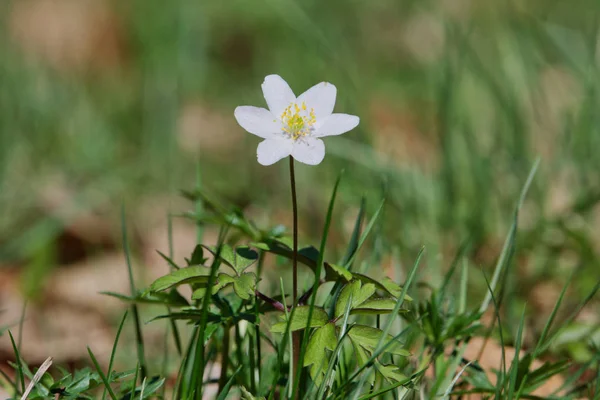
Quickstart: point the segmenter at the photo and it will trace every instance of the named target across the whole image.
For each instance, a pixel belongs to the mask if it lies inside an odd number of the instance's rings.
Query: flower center
[[[281,115],[281,120],[283,124],[282,131],[287,135],[294,140],[297,140],[302,137],[309,135],[313,128],[312,127],[316,121],[316,117],[314,111],[314,107],[308,110],[304,101],[300,106],[295,103],[290,104],[283,112]]]

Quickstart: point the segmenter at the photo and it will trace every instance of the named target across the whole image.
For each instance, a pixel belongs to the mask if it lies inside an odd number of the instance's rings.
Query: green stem
[[[290,154],[289,158],[290,176],[293,214],[293,260],[292,258],[293,266],[293,300],[292,307],[296,307],[298,303],[298,290],[297,285],[298,277],[297,270],[298,248],[298,222],[297,201],[294,166],[294,159]],[[300,347],[301,339],[300,332],[297,331],[292,334],[292,358],[294,374],[298,374],[301,368],[300,361]],[[295,381],[294,377],[291,377],[293,381]]]
[[[261,379],[261,362],[262,358],[261,343],[259,324],[258,295],[255,293],[255,314],[257,322],[255,326],[256,344],[256,352],[257,360],[256,358],[257,373],[258,383]],[[259,281],[262,275],[262,270],[265,256],[265,253],[261,251],[260,254],[257,267],[257,274]],[[252,371],[253,379],[254,377],[254,371]]]
[[[297,272],[298,238],[298,218],[297,205],[296,186],[295,182],[294,161],[293,157],[289,156],[290,175],[291,187],[292,200],[293,216],[293,306],[297,305]]]
[[[221,371],[218,383],[218,393],[221,393],[224,387],[228,380],[227,377],[227,373],[229,361],[230,334],[230,330],[231,326],[227,323],[224,327],[224,332],[222,346],[222,350]]]

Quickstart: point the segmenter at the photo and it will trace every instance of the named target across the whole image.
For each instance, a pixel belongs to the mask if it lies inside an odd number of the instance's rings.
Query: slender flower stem
[[[295,178],[294,163],[294,158],[290,155],[289,157],[290,175],[292,201],[293,217],[293,297],[293,301],[292,306],[295,307],[298,305],[298,290],[297,285],[298,277],[297,270],[298,248],[298,221],[297,202]],[[300,353],[301,335],[300,330],[292,333],[292,358],[294,375],[295,374],[299,373],[301,368],[300,361]],[[294,380],[294,376],[290,378]]]
[[[298,291],[297,286],[297,269],[298,247],[298,216],[297,207],[296,188],[295,181],[294,160],[292,156],[289,156],[290,175],[291,187],[292,200],[293,216],[293,305],[295,306],[297,303],[297,295]]]

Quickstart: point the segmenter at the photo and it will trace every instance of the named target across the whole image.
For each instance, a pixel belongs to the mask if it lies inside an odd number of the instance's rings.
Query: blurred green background
[[[387,202],[380,238],[375,244],[382,254],[392,251],[410,265],[423,244],[428,254],[422,280],[435,286],[463,243],[470,243],[466,255],[477,282],[471,290],[484,290],[483,270],[489,275],[510,225],[520,190],[536,158],[542,161],[521,214],[518,247],[506,290],[514,301],[506,304],[508,317],[520,314],[524,300],[533,311],[548,312],[567,277],[575,270],[575,280],[567,295],[576,302],[600,280],[600,3],[594,0],[561,1],[389,0],[254,0],[203,1],[195,0],[1,0],[0,11],[0,267],[18,273],[20,285],[35,297],[58,267],[91,258],[120,246],[119,217],[123,203],[138,240],[144,244],[144,220],[192,208],[178,201],[178,190],[195,187],[199,174],[202,187],[257,216],[266,225],[291,224],[287,163],[262,168],[256,161],[257,138],[246,133],[232,118],[236,105],[264,105],[260,85],[267,74],[280,74],[298,94],[324,79],[338,86],[337,110],[361,116],[361,125],[351,133],[326,140],[327,158],[318,167],[297,167],[303,243],[317,243],[333,182],[343,167],[345,173],[333,228],[340,251],[363,195],[372,211],[385,194]],[[581,324],[598,324],[597,314]]]

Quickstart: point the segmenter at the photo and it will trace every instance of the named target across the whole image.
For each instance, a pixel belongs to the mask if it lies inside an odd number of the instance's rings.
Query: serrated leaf
[[[156,280],[150,285],[149,290],[153,292],[159,292],[182,284],[193,283],[206,284],[208,281],[211,269],[203,266],[193,266],[176,270]]]
[[[379,299],[371,299],[364,302],[359,306],[353,309],[351,313],[354,314],[386,314],[391,313],[395,308],[398,301],[394,299],[383,298]],[[404,313],[408,312],[408,310],[401,309],[397,312]]]
[[[94,380],[98,380],[97,376],[90,372],[73,380],[65,389],[68,393],[73,394],[79,394],[91,388],[94,383]],[[63,383],[60,380],[57,384]]]
[[[247,246],[240,246],[234,249],[230,246],[225,244],[221,246],[221,251],[219,254],[221,260],[235,271],[239,275],[258,260],[258,253]],[[216,256],[218,249],[214,246],[203,246],[208,250],[215,256]]]
[[[303,367],[310,366],[310,375],[316,385],[320,385],[329,364],[327,350],[332,351],[334,350],[337,344],[337,337],[335,331],[335,326],[332,322],[327,324],[315,330],[310,339],[306,350]]]
[[[370,283],[362,285],[361,281],[357,280],[345,286],[342,290],[338,298],[335,308],[335,317],[337,318],[343,315],[351,298],[352,300],[350,307],[351,310],[359,306],[372,296],[375,291],[375,285]]]
[[[203,245],[203,247],[209,251],[212,255],[216,257],[217,253],[219,254],[219,258],[228,266],[235,270],[234,264],[235,264],[233,248],[227,244],[223,244],[220,248],[220,252],[218,251],[219,249],[217,246],[209,246]]]
[[[216,294],[220,290],[229,285],[234,283],[234,278],[227,274],[223,273],[219,273],[216,280],[215,284],[212,289],[211,293]],[[206,292],[206,288],[202,287],[195,290],[192,294],[192,299],[197,300],[203,298]]]
[[[391,383],[406,381],[408,380],[408,377],[400,372],[400,369],[395,365],[391,364],[385,365],[375,361],[375,366],[378,373],[382,375],[385,379]]]
[[[251,249],[247,246],[240,246],[235,249],[234,257],[235,255],[235,268],[238,273],[242,273],[246,269],[252,265],[258,260],[259,256],[256,251]]]
[[[282,256],[289,259],[293,259],[293,252],[291,248],[292,244],[279,240],[272,239],[264,242],[255,243],[251,243],[250,245],[261,250],[265,251]],[[314,272],[316,271],[316,260],[311,258],[312,256],[308,251],[301,249],[298,254],[297,261],[307,266]]]
[[[233,285],[235,293],[242,299],[246,300],[254,296],[256,285],[256,275],[253,273],[244,273],[235,279],[234,277]]]
[[[204,264],[206,261],[206,257],[205,259],[202,245],[198,244],[194,249],[194,250],[191,256],[191,260],[190,261],[191,265],[197,265]]]
[[[385,277],[379,281],[367,276],[362,274],[354,273],[354,277],[364,283],[371,283],[375,285],[378,289],[382,290],[395,297],[399,297],[402,291],[402,287],[400,286],[388,277]],[[410,302],[414,300],[406,293],[404,300]]]
[[[310,308],[310,306],[298,306],[295,310],[290,326],[290,332],[305,329],[307,325]],[[310,327],[321,327],[329,322],[328,316],[324,309],[319,307],[314,307],[310,323]],[[285,321],[274,324],[271,329],[271,332],[276,333],[284,333],[286,329],[287,323],[285,319],[285,314],[281,318]]]
[[[378,344],[383,331],[379,329],[364,325],[360,325],[356,324],[351,327],[348,333],[351,339],[366,350],[371,353]],[[410,352],[402,348],[400,342],[395,341],[395,343],[388,346],[385,351],[389,353],[401,356],[410,356]],[[394,339],[388,333],[387,338],[388,340],[383,342],[383,345],[385,345]]]
[[[352,273],[345,268],[341,266],[334,264],[324,263],[326,273],[325,280],[328,281],[336,281],[341,278],[349,283],[353,277]]]
[[[484,370],[480,367],[478,363],[470,365],[475,368],[469,368],[469,373],[463,375],[468,383],[474,387],[478,389],[485,390],[494,391],[496,387],[490,380],[488,376]]]
[[[351,338],[351,342],[354,350],[354,355],[356,355],[358,367],[366,364],[369,362],[370,354],[361,346]],[[375,374],[369,374],[367,379],[367,383],[374,384]]]

